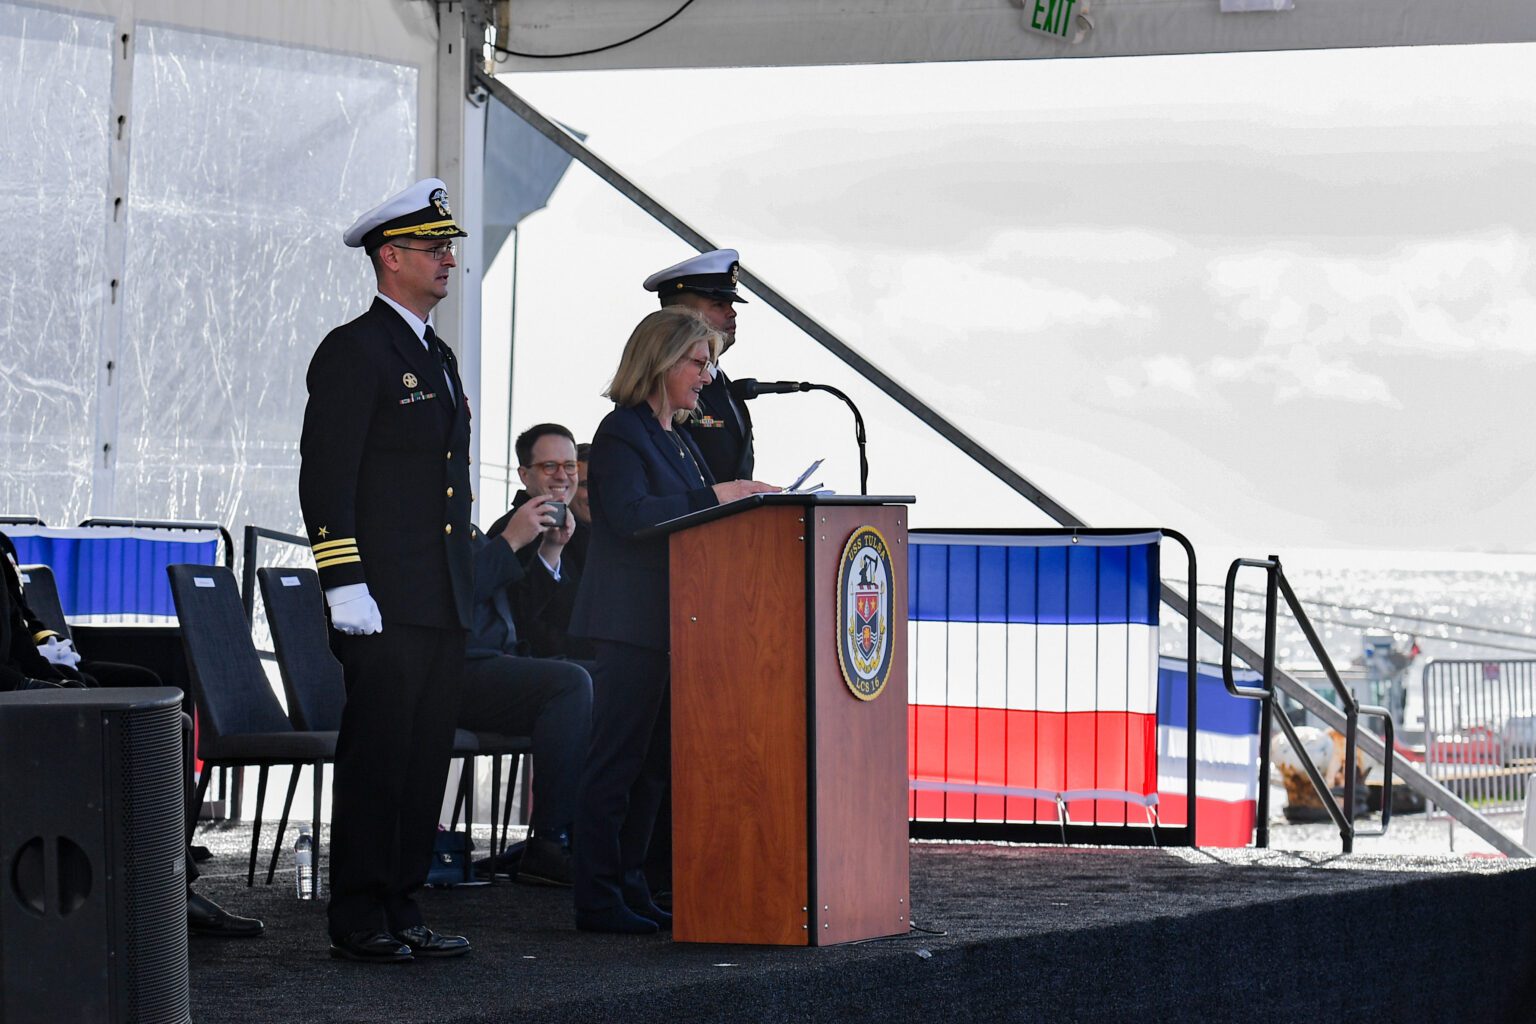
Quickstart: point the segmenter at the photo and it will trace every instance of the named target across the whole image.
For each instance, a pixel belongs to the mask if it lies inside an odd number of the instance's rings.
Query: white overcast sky
[[[746,265],[1093,525],[1177,527],[1202,544],[1260,552],[1328,548],[1536,552],[1536,201],[1536,45],[936,65],[520,75],[505,80],[543,112],[586,133],[591,147],[718,244],[739,248]],[[518,264],[514,426],[555,418],[588,435],[607,407],[600,393],[631,326],[655,304],[638,283],[690,251],[582,168],[573,166],[546,209],[523,223]],[[918,494],[914,525],[1038,525],[1044,520],[759,302],[743,307],[731,375],[822,380],[854,393],[869,421],[872,492]],[[828,486],[858,489],[850,417],[826,396],[792,395],[757,400],[759,477],[782,483],[819,455]],[[503,257],[487,272],[482,458],[501,461],[511,259]]]

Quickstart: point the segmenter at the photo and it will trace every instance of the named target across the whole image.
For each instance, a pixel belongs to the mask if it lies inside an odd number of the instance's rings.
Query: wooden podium
[[[670,533],[674,940],[816,946],[907,933],[909,924],[907,736],[907,508],[913,498],[774,494],[748,499],[679,519],[657,528]]]

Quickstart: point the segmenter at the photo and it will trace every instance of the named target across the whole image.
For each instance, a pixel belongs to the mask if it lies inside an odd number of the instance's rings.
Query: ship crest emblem
[[[843,677],[853,695],[861,700],[873,700],[884,690],[893,661],[892,630],[893,591],[895,584],[894,566],[884,538],[874,527],[864,526],[854,531],[844,549],[838,572],[838,654]]]

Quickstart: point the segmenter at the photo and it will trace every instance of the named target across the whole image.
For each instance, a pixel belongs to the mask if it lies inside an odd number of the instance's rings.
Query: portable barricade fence
[[[16,546],[19,563],[47,565],[52,569],[64,613],[74,625],[158,625],[176,622],[166,570],[167,565],[182,563],[221,564],[221,543],[228,559],[227,535],[217,528],[152,527],[107,525],[60,528],[15,525],[6,531]]]
[[[1017,531],[913,531],[909,538],[909,813],[913,837],[1143,845],[1193,845],[1186,800],[1178,825],[1160,819],[1158,754],[1160,543],[1165,534],[1184,545],[1195,580],[1194,556],[1187,542],[1173,531],[1025,530]],[[1200,809],[1195,772],[1197,730],[1184,729],[1185,794],[1195,794],[1196,828]],[[1181,677],[1185,709],[1199,708],[1192,648]]]
[[[1525,806],[1528,777],[1536,771],[1536,660],[1473,661],[1436,659],[1425,665],[1422,676],[1426,773],[1469,804],[1483,812],[1518,812]]]
[[[1219,664],[1197,663],[1197,731],[1193,738],[1196,755],[1195,779],[1197,783],[1196,846],[1244,848],[1252,843],[1256,824],[1260,764],[1259,751],[1260,702],[1234,696],[1226,690]],[[1159,820],[1164,825],[1187,825],[1189,725],[1185,659],[1160,658],[1157,711]],[[1263,683],[1260,672],[1235,668],[1234,677],[1240,685],[1256,687]]]

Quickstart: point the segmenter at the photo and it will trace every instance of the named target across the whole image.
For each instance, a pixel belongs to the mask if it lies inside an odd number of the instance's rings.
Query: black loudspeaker
[[[4,1024],[190,1024],[187,953],[185,804],[180,691],[173,688],[0,692],[0,974],[0,1021]]]

